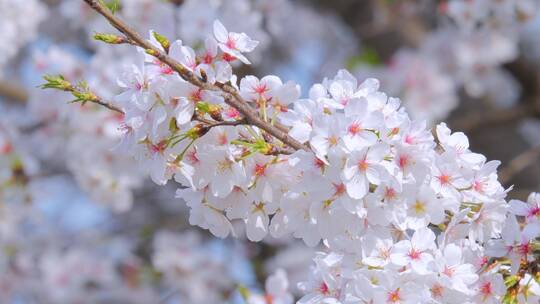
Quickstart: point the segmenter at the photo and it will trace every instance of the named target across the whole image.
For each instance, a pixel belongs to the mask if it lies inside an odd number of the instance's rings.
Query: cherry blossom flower
[[[221,22],[216,20],[213,25],[215,37],[221,50],[246,64],[250,64],[249,60],[245,57],[242,53],[250,52],[254,50],[259,43],[259,42],[251,39],[244,33],[240,33],[228,32]]]

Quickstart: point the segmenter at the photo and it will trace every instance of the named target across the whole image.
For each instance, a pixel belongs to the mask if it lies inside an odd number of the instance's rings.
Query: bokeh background
[[[189,226],[189,215],[183,200],[174,197],[178,185],[156,186],[137,167],[135,161],[113,151],[120,134],[118,117],[106,109],[70,104],[70,95],[39,89],[44,74],[61,74],[71,81],[85,80],[101,96],[110,99],[119,92],[116,80],[123,68],[136,60],[132,47],[104,45],[91,39],[95,32],[114,33],[113,29],[80,0],[0,0],[0,303],[242,303],[241,291],[245,287],[255,292],[263,290],[265,278],[279,268],[287,270],[293,294],[296,282],[304,278],[316,250],[296,241],[267,239],[257,244],[246,242],[240,225],[236,227],[238,239],[216,240],[205,231]],[[411,115],[431,125],[444,121],[454,130],[467,133],[472,150],[501,161],[500,178],[512,198],[525,199],[529,193],[540,189],[540,28],[539,3],[534,0],[452,0],[448,1],[362,0],[121,0],[117,13],[143,34],[152,29],[166,36],[197,47],[210,32],[213,19],[219,19],[232,31],[245,32],[261,43],[251,58],[253,65],[237,69],[238,75],[259,75],[273,74],[300,84],[306,97],[311,84],[333,76],[340,68],[346,68],[361,81],[369,77],[380,78],[382,91],[400,98]]]

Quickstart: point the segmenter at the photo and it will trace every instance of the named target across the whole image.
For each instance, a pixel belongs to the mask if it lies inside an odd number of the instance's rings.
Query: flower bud
[[[199,138],[205,135],[209,130],[209,128],[208,127],[203,125],[204,124],[197,124],[197,125],[193,127],[186,132],[186,135],[188,138],[195,139]]]
[[[158,51],[157,51],[153,49],[146,49],[145,52],[150,55],[152,56],[156,56],[154,57],[158,56]]]
[[[154,31],[152,33],[155,39],[158,41],[165,51],[167,54],[169,51],[170,45],[170,41],[164,36]]]
[[[72,87],[71,83],[65,79],[62,75],[46,75],[43,77],[46,81],[46,83],[40,86],[43,89],[56,89],[60,90],[67,91]]]
[[[101,33],[95,33],[93,37],[96,40],[104,42],[110,44],[122,44],[127,43],[127,42],[126,38],[119,36],[120,35]]]

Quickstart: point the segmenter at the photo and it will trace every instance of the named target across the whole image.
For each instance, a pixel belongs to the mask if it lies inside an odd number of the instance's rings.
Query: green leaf
[[[117,12],[120,7],[120,0],[110,0],[105,3],[105,4],[110,11],[114,14]]]
[[[244,300],[246,301],[248,300],[250,296],[250,292],[249,289],[244,286],[240,285],[237,287],[238,291]]]
[[[382,64],[380,63],[382,63],[380,58],[375,50],[371,48],[365,47],[363,52],[359,55],[349,58],[348,63],[347,61],[347,66],[349,69],[353,69],[359,66],[363,65],[372,66],[377,66]]]
[[[39,86],[40,88],[45,89],[56,89],[66,91],[70,89],[71,87],[71,83],[65,79],[62,75],[47,75],[43,76],[43,79],[47,82]]]

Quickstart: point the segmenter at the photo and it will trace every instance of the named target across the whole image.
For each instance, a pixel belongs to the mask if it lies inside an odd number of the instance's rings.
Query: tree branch
[[[507,109],[496,110],[482,114],[476,113],[471,114],[456,120],[454,122],[450,122],[450,126],[454,129],[459,130],[464,132],[468,132],[493,125],[511,122],[522,118],[535,115],[538,111],[537,106],[533,105],[517,105],[517,106]]]
[[[247,119],[244,118],[239,120],[231,121],[223,121],[215,122],[204,118],[197,115],[195,115],[193,120],[196,120],[206,124],[210,127],[225,126],[230,126],[247,125],[248,123]]]
[[[0,81],[0,96],[4,96],[8,99],[21,102],[26,102],[28,99],[28,94],[24,88],[19,85],[9,82],[4,81]]]
[[[65,79],[62,75],[46,75],[43,77],[47,82],[39,86],[43,89],[52,89],[69,92],[76,98],[71,102],[79,102],[83,105],[88,102],[94,103],[105,107],[113,111],[123,114],[125,114],[121,109],[110,103],[104,100],[93,92],[88,86],[86,82],[82,81],[75,85],[74,85],[69,81]]]
[[[99,96],[95,96],[95,98],[88,101],[102,106],[103,106],[113,111],[117,112],[121,114],[125,114],[124,111],[108,102],[102,100]]]
[[[510,161],[507,166],[500,171],[499,176],[499,180],[504,184],[508,183],[515,175],[523,170],[530,165],[537,161],[540,157],[540,145],[527,150],[523,152]]]
[[[259,115],[240,95],[235,88],[226,84],[220,84],[216,85],[208,83],[198,77],[180,63],[160,50],[144,39],[133,29],[116,16],[98,0],[83,0],[96,11],[108,20],[110,24],[133,41],[138,46],[144,48],[147,52],[166,64],[179,74],[185,80],[202,89],[216,91],[220,91],[226,103],[239,111],[247,120],[251,124],[263,130],[278,139],[285,144],[297,150],[303,149],[309,151],[309,147],[300,143],[293,138],[281,127],[275,126],[263,120]]]

